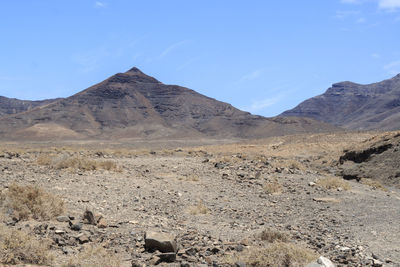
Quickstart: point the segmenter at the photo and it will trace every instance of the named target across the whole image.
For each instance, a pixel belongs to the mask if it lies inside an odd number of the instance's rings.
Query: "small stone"
[[[82,235],[77,238],[80,244],[88,243],[89,242],[89,238],[85,235]]]
[[[82,228],[82,223],[75,223],[77,224],[73,224],[70,226],[71,230],[78,231],[80,231]]]
[[[314,182],[309,182],[309,184],[308,185],[312,187],[316,185],[316,183]]]
[[[94,212],[92,212],[88,210],[86,210],[83,215],[83,219],[84,223],[89,224],[96,225],[97,223],[97,221],[93,213]]]
[[[174,236],[169,234],[164,233],[154,232],[149,231],[145,233],[145,247],[147,251],[153,251],[158,250],[161,252],[165,253],[172,252],[176,253],[177,251],[177,245]]]
[[[174,262],[176,259],[176,254],[173,252],[168,252],[170,253],[166,253],[158,254],[157,257],[159,257],[161,262]]]
[[[69,222],[70,220],[68,216],[59,216],[55,219],[59,222]]]
[[[381,260],[373,259],[373,261],[372,266],[375,267],[379,267],[383,266],[383,262],[379,261]]]
[[[105,219],[104,218],[100,218],[100,219],[97,224],[98,229],[99,228],[103,228],[101,229],[107,228],[107,223]]]
[[[328,258],[321,256],[318,260],[307,265],[305,266],[308,267],[335,267],[334,265]]]
[[[246,267],[246,263],[240,262],[236,262],[235,265],[235,267]]]
[[[63,230],[58,229],[54,231],[56,232],[54,233],[59,234],[63,234],[66,232]]]

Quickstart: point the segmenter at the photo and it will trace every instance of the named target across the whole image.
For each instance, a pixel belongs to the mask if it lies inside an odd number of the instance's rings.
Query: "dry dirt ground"
[[[373,133],[338,133],[279,137],[238,143],[189,146],[185,143],[158,143],[114,144],[106,143],[54,144],[2,143],[0,155],[0,189],[5,197],[14,183],[19,186],[34,185],[61,198],[65,204],[64,212],[50,219],[18,218],[12,208],[2,208],[0,231],[21,231],[47,245],[53,259],[42,261],[49,266],[150,266],[157,264],[161,266],[242,266],[282,266],[303,266],[295,260],[301,253],[284,254],[284,263],[269,263],[269,259],[260,255],[272,247],[293,244],[296,249],[309,252],[307,248],[330,259],[338,266],[400,266],[400,189],[383,187],[355,181],[345,181],[339,177],[338,161],[344,149],[377,135]],[[145,250],[145,235],[147,231],[165,232],[175,236],[179,249],[170,263],[165,262],[170,255]],[[85,223],[82,217],[86,209],[100,216],[93,225]],[[39,263],[25,255],[14,262]],[[262,258],[254,263],[254,256],[248,257],[252,251]]]

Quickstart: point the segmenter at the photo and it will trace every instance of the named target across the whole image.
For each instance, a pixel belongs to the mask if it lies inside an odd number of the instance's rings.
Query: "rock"
[[[328,203],[338,203],[341,201],[335,198],[325,197],[321,197],[323,198],[313,198],[313,200],[317,202]]]
[[[145,233],[145,247],[147,251],[153,251],[158,250],[161,252],[165,253],[172,252],[176,253],[177,251],[177,245],[174,236],[169,234],[156,232],[149,231]]]
[[[236,262],[235,265],[235,267],[246,267],[246,263],[240,262]]]
[[[379,267],[383,266],[383,262],[379,261],[381,260],[373,259],[373,261],[372,266],[375,267]]]
[[[80,244],[88,243],[89,241],[89,239],[87,235],[81,234],[83,235],[78,236],[77,240],[78,240]]]
[[[308,185],[312,187],[316,185],[316,183],[314,182],[309,182],[309,184]]]
[[[70,220],[68,216],[59,216],[55,219],[59,222],[69,222]]]
[[[89,224],[96,225],[97,223],[97,221],[93,213],[94,212],[92,212],[88,210],[86,210],[83,215],[83,219],[84,223]]]
[[[170,253],[166,253],[158,254],[157,257],[159,257],[161,262],[174,262],[176,259],[176,254],[173,252],[168,252]]]
[[[66,232],[64,230],[60,230],[59,229],[55,230],[55,233],[58,234],[63,234]]]
[[[80,231],[82,228],[82,223],[75,223],[77,224],[73,224],[70,226],[71,230],[78,231]]]
[[[335,267],[335,266],[329,259],[322,256],[318,259],[318,260],[307,265],[305,266],[308,267]]]
[[[100,218],[97,224],[98,229],[99,228],[103,228],[101,229],[106,228],[107,228],[107,223],[105,219],[104,218]]]

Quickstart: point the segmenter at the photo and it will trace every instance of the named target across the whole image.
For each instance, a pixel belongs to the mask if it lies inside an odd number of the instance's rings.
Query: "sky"
[[[135,66],[166,84],[181,85],[254,114],[266,116],[275,116],[309,98],[324,93],[334,82],[351,81],[364,84],[376,82],[393,77],[400,72],[400,0],[270,0],[191,0],[95,0],[0,0],[0,95],[19,99],[34,100],[70,96],[119,72],[124,72]]]

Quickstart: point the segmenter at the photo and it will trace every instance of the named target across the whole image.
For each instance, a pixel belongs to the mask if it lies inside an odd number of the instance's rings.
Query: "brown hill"
[[[239,110],[230,105],[205,96],[186,88],[174,85],[165,85],[154,78],[146,75],[135,67],[124,73],[119,73],[83,91],[65,99],[60,99],[48,105],[39,107],[30,111],[6,117],[0,119],[0,137],[8,139],[52,139],[56,138],[69,139],[84,138],[95,139],[172,138],[197,138],[204,137],[227,138],[254,138],[278,135],[312,132],[334,131],[339,129],[327,124],[304,118],[267,118],[253,115]]]
[[[39,106],[42,106],[50,103],[56,100],[54,99],[45,100],[39,101],[34,101],[22,100],[0,96],[0,117],[12,114],[14,114],[31,110]]]
[[[400,129],[400,74],[390,79],[381,82],[365,85],[358,84],[350,82],[343,82],[334,84],[323,94],[309,99],[303,102],[293,109],[284,112],[280,116],[289,116],[308,117],[343,127],[348,129],[363,130],[395,130]]]

